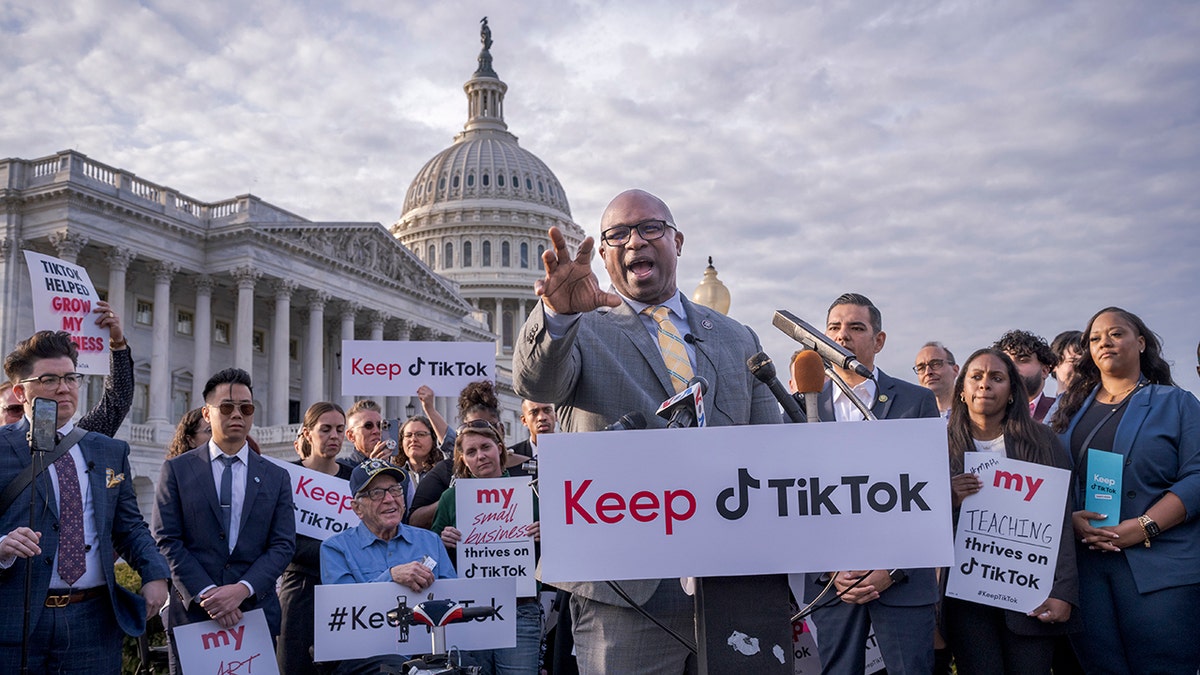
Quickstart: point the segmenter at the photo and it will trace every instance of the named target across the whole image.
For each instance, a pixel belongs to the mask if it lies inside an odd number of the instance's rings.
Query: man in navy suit
[[[805,602],[812,602],[831,578],[834,586],[811,617],[817,628],[818,649],[824,673],[859,675],[864,672],[866,640],[872,626],[889,674],[932,672],[937,583],[934,569],[844,570],[823,575],[807,574],[805,586]],[[863,378],[854,372],[834,367],[859,398],[879,420],[939,416],[937,401],[931,390],[890,377],[874,366],[874,359],[886,341],[879,310],[863,295],[847,292],[834,301],[827,314],[826,335],[852,352],[862,364],[873,371],[874,379]],[[819,417],[822,422],[862,421],[864,416],[844,393],[827,381],[818,398]],[[840,600],[832,600],[834,591],[842,594]]]
[[[86,431],[65,454],[33,479],[35,508],[33,528],[29,528],[28,487],[0,517],[0,621],[0,663],[12,669],[21,661],[25,566],[33,566],[28,661],[29,672],[57,672],[68,665],[73,672],[106,674],[120,671],[122,633],[135,636],[144,632],[146,619],[166,603],[168,567],[158,551],[137,506],[128,456],[128,444]],[[17,399],[25,407],[25,418],[0,429],[0,491],[32,463],[28,436],[34,397],[57,401],[57,428],[62,437],[72,436],[82,376],[75,372],[78,353],[67,332],[42,331],[22,342],[5,358],[4,367]],[[114,561],[118,553],[142,575],[144,601],[118,585],[114,573]]]
[[[247,442],[255,409],[249,373],[232,367],[216,374],[205,384],[203,416],[212,426],[211,442],[163,463],[151,528],[160,549],[170,564],[174,591],[167,619],[171,627],[212,619],[223,628],[230,628],[242,620],[243,612],[261,608],[273,635],[278,635],[282,615],[274,584],[291,560],[295,545],[295,518],[289,473],[249,450]],[[177,653],[171,648],[172,672],[178,671]]]

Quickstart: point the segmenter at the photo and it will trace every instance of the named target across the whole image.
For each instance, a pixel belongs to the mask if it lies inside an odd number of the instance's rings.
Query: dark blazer
[[[209,458],[209,446],[205,445],[164,462],[157,488],[152,530],[159,547],[169,563],[176,597],[171,598],[169,625],[176,626],[209,619],[207,613],[199,607],[198,594],[208,586],[232,584],[244,580],[252,585],[255,593],[240,606],[243,612],[262,607],[273,634],[278,635],[280,624],[280,608],[274,585],[291,560],[295,549],[295,518],[289,473],[250,451],[247,472],[247,480],[237,543],[233,551],[229,552],[221,520],[218,496]]]
[[[89,431],[77,443],[85,460],[93,468],[87,473],[100,549],[98,556],[118,625],[127,635],[138,636],[145,630],[145,604],[143,599],[120,586],[116,581],[113,563],[119,553],[140,575],[144,582],[169,578],[167,563],[159,553],[138,508],[128,456],[129,444]],[[41,532],[42,555],[28,560],[33,563],[31,621],[36,626],[49,586],[52,567],[58,544],[58,500],[52,495],[49,468],[35,480],[35,531]],[[22,640],[25,560],[19,558],[9,569],[0,571],[0,619],[0,642],[13,643]],[[25,420],[0,428],[0,490],[16,477],[32,460],[26,436],[28,424]],[[18,527],[29,525],[29,492],[27,488],[0,518],[0,534],[7,534]]]
[[[1200,512],[1200,403],[1192,393],[1176,387],[1164,385],[1146,385],[1132,395],[1117,428],[1112,451],[1126,457],[1122,479],[1121,520],[1138,517],[1169,491],[1181,499],[1187,511],[1188,519],[1156,537],[1150,549],[1140,545],[1126,548],[1122,554],[1129,563],[1138,592],[1145,593],[1178,586],[1200,583],[1200,520],[1195,515]],[[1080,419],[1093,402],[1097,392],[1093,392],[1071,421],[1067,429],[1060,437],[1065,448],[1071,448],[1071,438]],[[1074,509],[1083,509],[1085,502],[1083,485],[1076,481],[1074,493]],[[1085,452],[1075,466],[1077,472],[1086,471],[1086,456]]]
[[[936,398],[931,390],[892,377],[883,372],[878,371],[876,395],[870,409],[879,420],[939,417]],[[935,571],[930,568],[906,570],[907,580],[892,586],[880,595],[876,602],[892,606],[915,606],[935,603],[939,597]],[[819,419],[823,422],[835,422],[833,403],[833,384],[827,380],[818,397]],[[805,601],[809,602],[817,596],[824,585],[817,581],[821,575],[809,574],[805,584]]]
[[[546,331],[544,310],[540,301],[525,323],[515,349],[513,367],[514,390],[525,399],[555,403],[562,432],[598,431],[630,411],[642,411],[652,428],[664,428],[667,422],[653,414],[662,402],[675,393],[660,352],[640,318],[627,303],[583,314],[562,339],[552,340]],[[710,389],[704,397],[708,426],[782,423],[779,408],[767,386],[754,378],[745,362],[762,348],[752,329],[683,297],[682,301],[695,342],[695,373],[707,379]],[[605,583],[561,584],[566,590],[610,605],[624,603]],[[660,580],[622,581],[622,586],[636,602],[643,603],[653,594]]]

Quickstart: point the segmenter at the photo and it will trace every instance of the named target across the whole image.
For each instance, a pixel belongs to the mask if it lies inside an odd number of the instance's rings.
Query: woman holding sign
[[[1069,448],[1077,470],[1073,522],[1079,553],[1081,605],[1086,630],[1074,639],[1076,652],[1087,672],[1119,672],[1196,673],[1200,663],[1200,640],[1182,627],[1200,625],[1200,495],[1200,404],[1194,395],[1175,386],[1157,336],[1135,314],[1110,306],[1094,315],[1083,332],[1084,350],[1052,425]],[[1095,503],[1108,506],[1087,508],[1089,493]]]
[[[281,578],[280,599],[282,614],[281,629],[277,647],[277,656],[280,673],[316,674],[311,652],[314,640],[314,587],[321,583],[320,568],[320,554],[321,540],[297,534],[294,557]],[[297,451],[302,458],[293,462],[309,469],[348,481],[353,469],[336,461],[345,435],[346,417],[341,407],[331,402],[316,402],[306,411],[297,445]]]
[[[964,498],[978,492],[984,486],[977,475],[963,472],[969,453],[995,453],[1008,458],[1068,469],[1066,456],[1053,433],[1030,416],[1028,399],[1015,364],[1003,351],[982,348],[967,359],[956,382],[948,426],[948,437],[955,518]],[[1056,635],[1069,631],[1073,604],[1077,604],[1078,585],[1069,514],[1063,514],[1059,552],[1053,582],[1043,603],[1027,614],[948,597],[943,602],[946,636],[960,674],[987,673],[1050,673]]]
[[[535,596],[517,599],[516,644],[514,648],[466,652],[472,664],[480,666],[483,672],[514,675],[536,673],[542,632],[541,608]],[[495,478],[506,477],[510,474],[505,469],[508,454],[499,425],[485,420],[475,420],[459,426],[455,443],[454,468],[456,478]],[[448,549],[455,549],[462,538],[462,532],[456,528],[456,489],[453,485],[441,495],[432,529],[437,532]],[[540,541],[536,494],[533,501],[534,522],[526,528],[526,533],[536,542]]]

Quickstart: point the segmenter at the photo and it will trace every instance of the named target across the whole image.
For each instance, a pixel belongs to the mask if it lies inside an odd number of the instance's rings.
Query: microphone
[[[697,343],[703,342],[703,340],[690,333],[686,333],[683,338],[686,343],[693,345]]]
[[[709,387],[707,381],[702,376],[695,376],[689,381],[689,386],[663,403],[656,412],[658,416],[668,420],[667,428],[705,427],[705,416],[702,397]]]
[[[791,422],[796,423],[804,422],[804,416],[796,401],[783,387],[777,378],[777,371],[771,359],[763,352],[759,352],[748,359],[747,365],[751,373],[760,381],[766,384],[781,406]]]
[[[89,461],[87,464],[87,469],[86,467],[85,473],[89,473],[95,468],[95,464],[94,461]]]
[[[819,422],[818,412],[818,396],[824,386],[824,362],[816,352],[812,350],[806,349],[797,354],[791,365],[792,381],[798,393],[803,394],[805,405],[806,417],[808,422]]]
[[[622,415],[619,419],[602,429],[602,431],[637,430],[647,428],[647,421],[645,416],[640,412],[635,410]]]
[[[866,367],[849,351],[806,322],[785,310],[777,310],[773,319],[773,325],[786,334],[815,352],[823,359],[845,370],[852,371],[867,379],[873,379],[872,371]]]

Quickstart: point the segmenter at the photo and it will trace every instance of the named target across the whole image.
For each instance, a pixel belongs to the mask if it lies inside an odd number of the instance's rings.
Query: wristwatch
[[[901,583],[907,579],[907,573],[902,569],[897,568],[889,571],[888,574],[893,584]]]
[[[1160,534],[1161,530],[1157,524],[1150,516],[1144,514],[1137,519],[1143,531],[1145,538],[1144,543],[1145,547],[1150,548],[1150,540]]]

